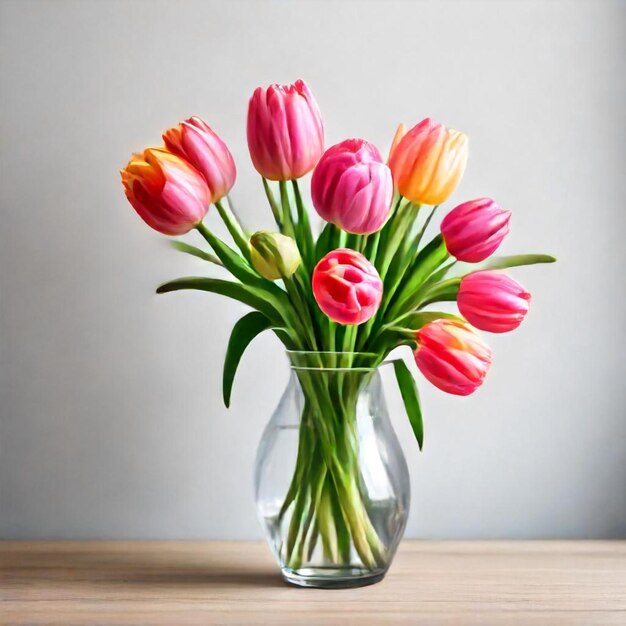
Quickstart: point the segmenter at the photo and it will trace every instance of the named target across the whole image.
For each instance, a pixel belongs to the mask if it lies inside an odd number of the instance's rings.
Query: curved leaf
[[[201,223],[195,226],[211,247],[227,269],[238,279],[243,283],[254,286],[263,280],[248,264],[243,258]]]
[[[229,407],[231,395],[235,374],[241,358],[245,350],[249,344],[258,334],[271,327],[272,323],[265,315],[257,311],[253,311],[242,317],[234,326],[227,347],[223,371],[223,398],[226,407]]]
[[[289,334],[284,328],[274,327],[273,331],[278,338],[288,350],[295,350],[299,347],[297,343],[293,341],[292,337]]]
[[[272,305],[265,293],[252,287],[235,282],[219,279],[203,277],[183,277],[163,284],[157,288],[156,292],[160,294],[180,290],[189,289],[202,290],[226,296],[239,301],[252,307],[263,313],[275,324],[281,326],[285,324],[280,311]]]
[[[422,414],[420,404],[418,390],[414,378],[403,360],[399,359],[393,362],[395,374],[404,403],[406,411],[420,450],[422,450],[424,433]]]
[[[169,244],[174,248],[185,253],[215,264],[222,266],[223,265],[217,257],[183,241],[173,240]]]
[[[437,311],[430,311],[424,312],[421,311],[417,312],[413,312],[399,319],[398,321],[401,325],[414,331],[418,330],[428,323],[440,319],[448,319],[460,321],[463,321],[463,318],[457,315],[445,312]]]
[[[556,258],[550,255],[540,254],[520,254],[522,255],[517,255],[494,257],[486,260],[483,266],[488,269],[502,269],[511,267],[556,262]]]
[[[203,236],[212,248],[226,269],[236,278],[246,285],[266,292],[278,300],[282,299],[286,299],[286,293],[273,282],[262,277],[250,266],[246,260],[215,235],[201,223],[195,227]]]
[[[461,281],[461,277],[455,277],[433,285],[426,290],[423,294],[418,295],[416,308],[420,308],[435,302],[452,301],[456,301]]]
[[[439,269],[430,275],[427,280],[423,282],[422,289],[430,287],[430,286],[443,280],[450,271],[458,262],[454,260],[445,264]]]
[[[438,234],[419,253],[410,267],[405,273],[389,304],[390,317],[394,317],[406,311],[414,309],[418,301],[417,295],[426,280],[447,258],[448,254],[442,235]]]
[[[455,270],[455,274],[463,274],[490,269],[504,269],[512,267],[532,265],[535,264],[554,263],[557,259],[551,255],[541,254],[519,254],[521,255],[499,256],[492,257],[479,264],[461,263],[457,264]]]

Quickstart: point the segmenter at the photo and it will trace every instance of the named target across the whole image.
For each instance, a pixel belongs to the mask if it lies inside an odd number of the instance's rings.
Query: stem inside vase
[[[359,444],[357,432],[357,406],[360,394],[373,375],[373,370],[366,368],[321,368],[293,367],[304,396],[296,466],[290,487],[280,512],[281,519],[289,510],[291,514],[285,549],[287,567],[298,570],[320,543],[326,561],[342,566],[351,565],[352,547],[364,568],[371,570],[384,566],[386,559],[386,549],[370,519],[359,483]]]
[[[401,448],[393,430],[385,405],[378,356],[356,353],[297,352],[288,354],[292,365],[289,384],[265,431],[259,447],[255,472],[257,506],[270,543],[286,580],[297,585],[323,587],[351,587],[374,583],[384,576],[405,528],[410,496],[408,471]]]

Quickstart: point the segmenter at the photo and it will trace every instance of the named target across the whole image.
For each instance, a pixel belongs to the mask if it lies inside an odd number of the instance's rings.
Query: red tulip
[[[393,194],[393,183],[390,169],[382,160],[380,153],[374,145],[360,139],[349,139],[332,147],[324,153],[314,171],[311,182],[312,201],[319,215],[325,220],[348,232],[358,234],[370,234],[379,230],[387,219]]]
[[[321,310],[331,319],[341,324],[360,324],[371,318],[377,311],[381,301],[383,290],[383,284],[375,268],[361,253],[348,249],[338,249],[330,252],[320,260],[313,272],[312,284],[314,296]]]
[[[461,281],[457,299],[459,311],[472,325],[479,329],[495,333],[500,333],[513,330],[520,325],[528,311],[531,295],[516,281],[502,272],[492,271],[480,271],[465,276]]]
[[[217,202],[230,191],[235,181],[236,175],[236,169],[233,157],[226,145],[200,117],[192,117],[163,133],[163,138],[166,146],[171,152],[184,159],[194,167],[204,176],[210,191],[212,202]]]
[[[452,210],[442,221],[441,230],[448,252],[461,261],[473,263],[479,262],[490,256],[498,247],[509,231],[510,212],[501,208],[490,198],[483,198],[463,203]]]
[[[140,154],[134,154],[128,164],[121,172],[122,181],[128,200],[143,220],[154,229],[166,235],[180,235],[186,233],[202,221],[206,214],[210,203],[210,193],[205,181],[198,171],[179,158],[163,148],[147,148]]]
[[[418,347],[414,354],[417,366],[425,377],[434,385],[447,393],[464,396],[472,393],[482,384],[491,363],[492,355],[491,350],[469,324],[457,320],[440,319],[427,324],[416,332]]]
[[[271,180],[282,181],[300,178],[314,168],[323,153],[324,133],[323,124],[320,111],[311,91],[302,79],[291,85],[271,85],[265,89],[258,87],[249,101],[247,124],[247,135],[249,151],[255,168],[264,177]]]

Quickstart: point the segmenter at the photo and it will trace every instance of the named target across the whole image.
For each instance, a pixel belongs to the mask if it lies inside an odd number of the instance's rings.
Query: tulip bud
[[[445,127],[441,124],[427,118],[408,131],[398,140],[403,131],[402,127],[399,128],[390,154],[389,163],[396,186],[400,194],[415,204],[438,205],[445,201],[454,191],[461,179],[465,169],[468,153],[468,141],[465,134]]]
[[[247,122],[247,137],[250,154],[255,168],[264,177],[271,180],[282,181],[300,178],[314,168],[323,152],[324,132],[320,111],[313,95],[304,81],[298,80],[292,85],[280,85],[274,84],[265,89],[260,87],[256,89],[249,102]]]
[[[414,354],[416,363],[423,375],[434,385],[443,391],[452,394],[464,396],[472,393],[482,384],[491,363],[492,355],[490,348],[486,345],[476,331],[467,323],[455,320],[439,319],[423,326],[416,334],[418,347]]]
[[[314,171],[311,182],[312,201],[319,215],[325,220],[350,233],[359,234],[370,234],[380,229],[387,219],[393,194],[393,184],[391,172],[375,146],[361,139],[349,139],[332,147],[324,153]]]
[[[198,170],[204,177],[209,188],[212,202],[217,202],[230,191],[235,181],[236,171],[234,160],[226,145],[200,117],[192,117],[163,133],[163,139],[168,150],[185,160]]]
[[[383,284],[375,268],[361,253],[348,249],[338,249],[330,252],[320,260],[314,269],[312,283],[313,293],[319,307],[330,319],[341,324],[360,324],[371,318],[379,308],[383,291]]]
[[[465,276],[461,281],[457,298],[458,308],[462,315],[474,326],[479,329],[495,333],[500,333],[513,330],[520,325],[528,311],[531,295],[516,281],[502,272],[492,271],[480,271]]]
[[[206,214],[210,203],[210,195],[206,182],[200,174],[183,160],[162,148],[147,148],[140,154],[134,154],[128,164],[121,172],[122,183],[128,200],[143,220],[154,229],[166,235],[180,235],[186,233],[202,221]]]
[[[301,263],[301,258],[295,241],[291,238],[282,234],[263,231],[258,231],[250,239],[251,262],[256,271],[265,278],[272,281],[282,278],[290,278]]]
[[[510,211],[503,210],[491,198],[482,198],[463,203],[452,210],[441,222],[441,230],[448,252],[461,261],[473,263],[479,262],[490,256],[499,246],[503,239],[509,232]]]

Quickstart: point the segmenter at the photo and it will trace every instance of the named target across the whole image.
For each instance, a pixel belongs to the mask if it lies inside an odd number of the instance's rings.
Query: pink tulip
[[[414,354],[417,366],[425,377],[434,385],[443,391],[452,394],[464,396],[472,393],[482,384],[491,363],[492,355],[491,350],[469,324],[457,320],[440,319],[424,325],[416,334],[418,347]]]
[[[180,235],[186,233],[202,221],[206,214],[210,203],[210,193],[205,181],[198,171],[189,165],[182,159],[163,148],[147,148],[140,154],[134,154],[128,164],[121,172],[122,182],[128,200],[143,220],[154,229],[166,235]]]
[[[374,266],[361,254],[350,249],[338,249],[330,252],[320,260],[313,272],[312,286],[315,298],[321,310],[331,319],[341,324],[360,324],[371,318],[377,311],[381,301],[383,290],[383,284]]]
[[[441,229],[447,250],[452,255],[461,261],[473,263],[479,262],[490,256],[498,247],[509,231],[510,211],[501,209],[491,198],[482,198],[463,203],[455,208],[442,220]]]
[[[165,132],[163,138],[166,146],[171,152],[184,159],[194,167],[204,176],[210,191],[212,202],[217,202],[230,191],[235,181],[236,169],[233,157],[226,145],[200,117],[191,117]]]
[[[247,137],[249,150],[254,166],[261,175],[267,179],[281,181],[296,179],[311,171],[319,160],[323,152],[324,132],[320,110],[309,88],[301,79],[290,85],[270,85],[267,89],[257,88],[249,102],[247,122]]]
[[[531,295],[516,281],[502,272],[494,271],[480,271],[465,276],[461,281],[457,299],[459,311],[472,325],[479,329],[495,333],[500,333],[513,330],[520,325],[528,311]]]
[[[390,169],[382,160],[380,153],[375,146],[361,139],[350,139],[337,144],[326,151],[315,168],[311,182],[312,201],[319,215],[325,220],[348,232],[358,234],[370,234],[380,229],[387,219],[393,194],[393,183]]]

